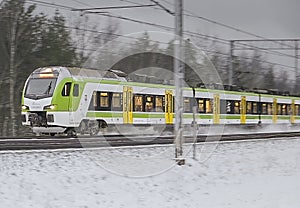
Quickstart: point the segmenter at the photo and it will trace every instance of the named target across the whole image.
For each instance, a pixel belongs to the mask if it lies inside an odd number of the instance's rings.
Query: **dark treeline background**
[[[25,5],[25,0],[7,0],[1,5],[0,12],[0,121],[0,136],[10,136],[20,135],[30,131],[21,126],[20,116],[21,106],[21,95],[25,80],[34,69],[45,66],[83,66],[86,61],[93,52],[103,45],[117,37],[120,32],[120,25],[116,22],[109,20],[102,25],[100,22],[99,25],[90,23],[88,18],[79,16],[77,20],[70,23],[73,27],[67,26],[65,17],[58,11],[50,17],[36,11],[36,7]],[[234,64],[234,78],[233,83],[243,88],[251,89],[256,88],[289,90],[293,89],[293,83],[288,82],[287,74],[283,71],[275,76],[272,65],[263,64],[263,58],[258,52],[254,52],[250,59],[242,55],[235,57]],[[218,48],[212,41],[192,39],[193,42],[202,46],[205,45],[210,48],[208,55],[210,59],[215,66],[223,82],[228,83],[228,71],[229,67],[228,56],[228,50]],[[167,47],[162,48],[155,42],[150,40],[149,33],[145,32],[140,39],[136,40],[129,49],[119,51],[117,55],[125,56],[130,52],[152,49],[155,48],[164,52],[172,53],[173,49],[173,42],[171,41]],[[197,54],[191,49],[185,54],[188,64],[192,67],[197,65]],[[148,76],[160,77],[161,73],[158,70],[148,71]],[[101,27],[101,33],[92,33],[88,30],[84,29],[88,25],[94,32]],[[130,67],[130,63],[127,63],[127,67]],[[112,58],[107,55],[107,59]]]
[[[25,7],[23,0],[6,1],[0,10],[0,90],[0,135],[16,135],[21,130],[20,121],[20,112],[21,94],[23,86],[27,76],[37,67],[49,65],[78,65],[79,60],[72,42],[71,35],[65,28],[65,18],[57,12],[53,17],[49,18],[42,14],[35,14],[35,6]]]

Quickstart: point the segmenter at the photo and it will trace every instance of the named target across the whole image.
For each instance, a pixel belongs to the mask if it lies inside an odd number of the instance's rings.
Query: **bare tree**
[[[75,47],[79,57],[78,56],[79,61],[78,65],[83,66],[87,59],[100,48],[108,42],[120,36],[120,27],[119,23],[109,18],[105,25],[101,29],[101,24],[97,23],[92,23],[88,16],[85,14],[81,15],[72,23],[76,28],[73,33],[73,37],[75,45]]]

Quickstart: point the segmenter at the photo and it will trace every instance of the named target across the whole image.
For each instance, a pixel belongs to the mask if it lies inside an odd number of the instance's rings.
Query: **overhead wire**
[[[106,14],[94,12],[88,12],[88,13],[101,15],[104,16],[110,17],[137,23],[142,24],[143,24],[159,28],[169,31],[173,31],[174,29],[175,28],[171,27],[154,23],[138,20],[131,18],[109,14]],[[203,38],[210,39],[223,44],[228,44],[228,40],[211,36],[189,31],[184,31],[184,34],[190,35],[190,36]],[[28,1],[55,7],[65,9],[72,11],[74,8],[62,5],[52,3],[48,3],[37,0],[26,0]],[[239,43],[240,45],[249,46],[253,47],[258,50],[264,50],[265,53],[274,54],[272,55],[276,54],[282,56],[286,56],[293,57],[294,59],[294,56],[275,51],[271,52],[266,49],[261,48],[253,46],[252,45]],[[295,67],[284,65],[281,66],[285,66],[289,68],[295,68]],[[113,35],[127,37],[119,34],[115,34]],[[133,1],[126,0],[122,0],[127,2],[131,2]],[[278,65],[280,64],[276,64],[274,65]],[[268,62],[271,63],[273,62]]]
[[[187,12],[190,14],[184,13],[183,15],[203,20],[207,22],[209,22],[213,24],[221,26],[228,29],[234,30],[241,33],[247,34],[247,35],[261,39],[272,41],[281,45],[292,47],[294,46],[292,46],[287,44],[281,43],[278,41],[274,41],[265,37],[249,32],[245,30],[240,29],[236,27],[231,26],[217,21],[204,17],[200,16],[189,10],[185,9],[183,10]],[[174,6],[174,4],[166,0],[160,0],[172,6]]]
[[[127,6],[129,5],[123,6],[116,6],[100,7],[95,7],[78,9],[74,9],[71,11],[81,11],[96,10],[104,10],[119,9],[126,9],[139,8],[152,7],[157,5],[154,4],[146,4],[148,5],[143,5]]]
[[[199,16],[188,10],[184,9],[184,11],[188,12],[193,15],[191,15],[184,13],[185,16],[188,16],[200,19],[217,25],[233,30],[258,38],[269,41],[271,41],[284,46],[287,46],[294,49],[294,46],[282,43],[279,41],[275,41],[253,33],[234,27],[227,25],[223,23],[218,22],[204,17]],[[295,56],[279,52],[271,52],[272,54],[276,53],[280,55],[287,56],[293,58],[295,58]],[[161,0],[164,2],[169,4],[170,5],[174,6],[174,4],[169,2],[166,0]],[[239,45],[250,46],[249,44],[242,43],[238,42]],[[263,50],[265,51],[269,51],[267,49],[256,47],[253,48]]]
[[[116,18],[123,20],[152,26],[156,27],[169,31],[173,31],[174,29],[175,28],[171,27],[155,23],[147,22],[126,17],[118,15],[106,14],[99,13],[95,12],[90,12],[88,13],[95,14],[96,14],[109,17]],[[219,42],[219,43],[228,44],[228,40],[211,36],[198,33],[190,31],[185,31],[182,33],[196,37],[198,37],[212,39]],[[272,54],[281,56],[295,58],[293,57],[295,56],[276,51],[270,51],[266,49],[253,46],[252,45],[253,48],[264,51],[264,53]],[[246,46],[250,46],[249,44],[243,43],[237,43],[240,45]]]
[[[30,1],[28,2],[33,2],[40,5],[51,6],[55,8],[58,8],[66,10],[71,10],[75,8],[63,5],[52,3],[50,3],[38,0],[26,0],[27,2]]]
[[[213,20],[195,15],[193,15],[193,16],[203,20],[207,21],[211,23],[216,24],[221,26],[226,27],[229,29],[235,30],[239,32],[253,36],[259,38],[266,40],[270,40],[266,38],[243,30],[230,26],[224,24]],[[222,42],[227,44],[229,40],[227,40],[211,36],[207,35],[205,35],[189,31],[184,31],[185,34],[192,34],[197,36],[201,36],[206,38],[215,39],[219,41],[220,43]],[[295,58],[295,56],[288,54],[276,51],[271,52],[267,52],[270,50],[253,46],[256,49],[263,50],[265,54],[266,53],[273,54],[273,55],[276,54],[283,56],[292,57],[290,58]],[[278,41],[273,41],[271,40],[271,41],[284,46],[292,47],[294,47],[289,45],[281,43]],[[122,0],[120,1],[124,1],[132,3],[137,5],[141,5],[142,4],[131,1],[127,0]],[[237,44],[245,46],[250,46],[249,44],[243,43],[237,43]],[[175,5],[167,1],[163,0],[165,2],[169,4],[170,5],[174,6]],[[173,14],[170,10],[166,11],[171,14]],[[184,15],[188,16],[192,16],[187,14],[185,13]],[[158,1],[150,0],[152,2],[156,2]],[[192,12],[185,9],[184,11]],[[166,10],[164,9],[159,9],[162,10]]]
[[[170,10],[158,2],[159,1],[153,0],[149,0],[154,3],[168,13],[172,15],[175,15],[175,13]]]

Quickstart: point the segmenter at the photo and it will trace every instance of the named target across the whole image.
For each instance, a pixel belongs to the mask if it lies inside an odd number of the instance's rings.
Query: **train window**
[[[226,114],[227,113],[226,110],[226,104],[227,104],[226,100],[220,100],[220,114]]]
[[[191,112],[190,98],[184,98],[184,112]]]
[[[105,108],[109,107],[109,94],[106,92],[101,92],[100,95],[100,107],[104,107]]]
[[[214,108],[212,108],[213,104],[213,101],[210,99],[206,99],[205,104],[206,109],[206,113],[212,113],[212,109]]]
[[[252,114],[252,102],[247,102],[247,114]]]
[[[134,111],[141,112],[143,111],[143,96],[141,95],[134,95]]]
[[[262,103],[261,106],[261,113],[265,115],[266,115],[268,111],[267,110],[267,103]]]
[[[253,114],[257,114],[258,112],[258,106],[256,102],[253,102],[252,105],[252,110]]]
[[[122,98],[121,93],[113,93],[112,96],[112,109],[115,110],[121,110],[122,104]]]
[[[299,105],[295,105],[295,115],[299,115],[300,111],[299,113]]]
[[[239,114],[240,112],[240,102],[238,101],[234,101],[234,114]]]
[[[69,96],[70,94],[71,86],[71,82],[67,82],[67,84],[66,82],[62,90],[62,96]]]
[[[156,96],[155,100],[155,104],[156,112],[163,112],[163,96]]]
[[[233,112],[232,108],[233,110],[233,104],[232,106],[233,102],[231,101],[227,101],[226,104],[226,113],[228,114],[232,114]]]
[[[289,104],[284,104],[283,107],[284,111],[283,109],[283,115],[289,115],[290,113],[291,108]]]
[[[73,95],[74,97],[78,97],[79,95],[79,84],[74,84],[73,91]]]
[[[290,104],[287,104],[287,115],[293,114],[292,113],[292,109],[290,108],[292,108]]]
[[[282,115],[282,105],[281,104],[277,104],[277,115]]]
[[[281,109],[281,113],[282,115],[286,115],[287,114],[286,109],[286,104],[282,104]]]
[[[145,99],[146,97],[145,110],[147,112],[151,112],[153,109],[153,105],[154,107],[153,103],[153,99],[154,101],[153,96],[146,96]]]
[[[267,113],[268,115],[272,115],[273,114],[272,109],[273,111],[272,107],[272,103],[268,103],[267,106]]]
[[[173,97],[172,103],[172,107],[171,112],[175,113],[175,97]]]
[[[205,103],[203,98],[200,98],[198,101],[198,108],[200,113],[205,113]]]

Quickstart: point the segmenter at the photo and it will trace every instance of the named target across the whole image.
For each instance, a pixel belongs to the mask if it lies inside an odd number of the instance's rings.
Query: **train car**
[[[105,128],[111,125],[124,125],[128,124],[141,125],[174,125],[174,102],[175,90],[173,86],[158,84],[131,82],[127,81],[123,72],[111,70],[105,71],[68,67],[42,67],[32,72],[26,81],[22,95],[22,124],[31,127],[36,134],[48,134],[53,135],[63,133],[75,137],[77,133],[94,135],[98,133],[101,128]],[[238,125],[253,124],[300,123],[299,110],[300,98],[257,93],[229,91],[196,88],[194,94],[192,88],[185,88],[183,92],[184,100],[184,124],[191,124],[193,120],[192,108],[196,103],[197,109],[196,121],[199,125],[233,124]]]

